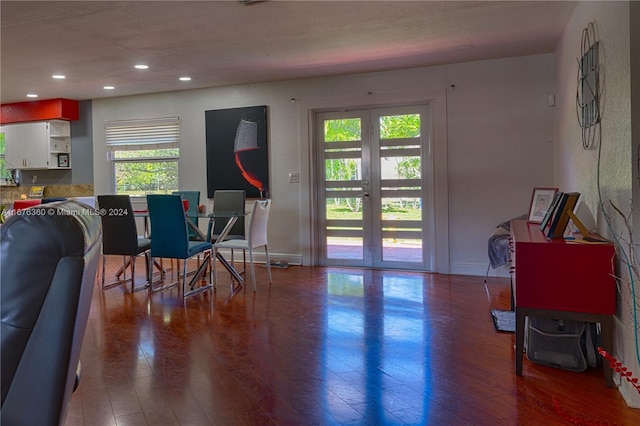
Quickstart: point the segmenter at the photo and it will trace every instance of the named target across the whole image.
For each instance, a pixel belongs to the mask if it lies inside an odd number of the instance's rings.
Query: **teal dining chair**
[[[182,199],[188,202],[188,207],[186,213],[190,220],[197,226],[198,224],[198,208],[200,200],[200,191],[192,190],[181,190],[172,192],[173,195],[180,195]],[[193,241],[200,239],[198,236],[193,230],[189,229],[189,239]]]
[[[210,241],[190,241],[187,222],[181,195],[155,195],[150,194],[146,196],[151,230],[151,262],[156,258],[177,259],[178,280],[170,284],[154,288],[154,282],[150,287],[151,292],[161,291],[180,284],[180,260],[183,260],[182,285],[183,298],[201,291],[213,288],[212,267],[211,263],[212,245]],[[187,266],[188,260],[199,255],[203,255],[204,259],[198,266],[191,280],[187,285]],[[197,281],[208,271],[209,275],[209,280],[208,284],[196,288]]]

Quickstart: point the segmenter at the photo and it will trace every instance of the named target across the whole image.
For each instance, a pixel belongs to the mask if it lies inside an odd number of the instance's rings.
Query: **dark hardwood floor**
[[[266,269],[258,268],[258,292],[241,290],[232,295],[225,275],[215,294],[201,293],[184,302],[176,289],[150,295],[145,290],[131,294],[127,285],[102,290],[97,282],[82,354],[82,378],[69,407],[66,425],[404,425],[639,425],[640,410],[628,408],[617,390],[605,387],[601,367],[580,374],[532,364],[526,358],[522,378],[514,375],[514,335],[494,331],[489,308],[509,308],[509,280],[492,278],[485,289],[482,277],[452,276],[410,272],[293,266],[288,269],[273,269],[273,285],[266,284]],[[111,256],[107,277],[111,279],[121,260]],[[139,284],[144,281],[142,259],[137,267]]]

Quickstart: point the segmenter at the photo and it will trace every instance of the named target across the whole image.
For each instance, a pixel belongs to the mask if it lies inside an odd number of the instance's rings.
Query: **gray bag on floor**
[[[542,318],[530,317],[528,323],[525,346],[527,357],[531,362],[572,371],[584,371],[590,366],[594,368],[597,364],[596,350],[597,330],[595,324],[568,320],[557,320]]]

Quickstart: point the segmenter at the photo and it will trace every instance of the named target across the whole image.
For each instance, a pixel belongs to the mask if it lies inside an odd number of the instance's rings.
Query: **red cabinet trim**
[[[79,105],[78,101],[60,98],[55,99],[27,102],[23,102],[0,105],[0,124],[5,124],[36,121],[43,121],[57,119],[71,121],[79,119]]]

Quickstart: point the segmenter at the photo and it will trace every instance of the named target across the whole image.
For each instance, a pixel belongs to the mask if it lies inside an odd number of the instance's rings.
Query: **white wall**
[[[550,186],[553,182],[552,148],[553,108],[548,105],[548,95],[553,94],[553,55],[535,56],[397,71],[217,88],[129,97],[93,100],[94,183],[97,194],[108,192],[106,156],[104,146],[104,120],[173,116],[180,116],[182,122],[180,172],[180,186],[184,189],[198,189],[206,195],[205,131],[204,110],[260,105],[269,105],[270,194],[275,201],[269,231],[270,247],[276,258],[311,262],[313,206],[311,198],[311,146],[309,110],[345,106],[373,106],[430,101],[436,106],[435,141],[437,208],[439,215],[436,224],[437,272],[483,275],[487,264],[487,238],[499,222],[527,212],[533,187]],[[289,171],[300,171],[301,184],[288,184]]]
[[[630,93],[630,70],[629,2],[580,2],[573,15],[555,52],[556,66],[557,108],[555,138],[558,142],[555,151],[555,172],[557,185],[563,190],[580,192],[591,211],[595,213],[599,233],[620,242],[624,249],[629,237],[621,216],[614,211],[609,202],[616,204],[627,216],[631,210],[632,190],[632,160]],[[581,131],[576,118],[575,101],[577,86],[577,59],[580,55],[582,31],[590,23],[594,23],[599,44],[602,96],[602,140],[596,149],[584,150],[581,144]],[[632,300],[629,275],[621,262],[620,274],[622,281],[619,290],[614,354],[632,370],[636,377],[640,372],[640,365],[637,360]],[[640,407],[640,395],[624,381],[619,389],[631,406]]]

